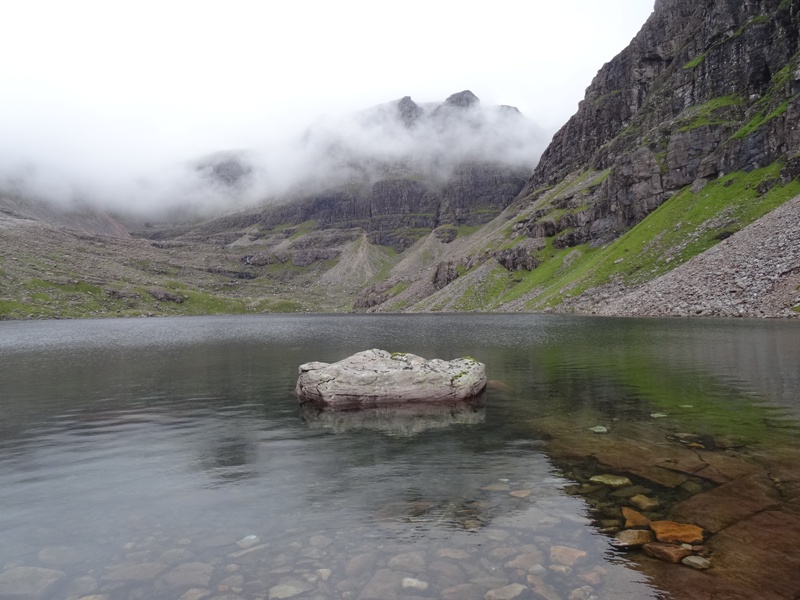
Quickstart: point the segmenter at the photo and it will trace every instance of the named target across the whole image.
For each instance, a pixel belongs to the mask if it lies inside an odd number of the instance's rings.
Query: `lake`
[[[800,448],[800,322],[755,320],[642,320],[533,315],[289,315],[0,323],[0,598],[180,599],[368,598],[612,598],[711,597],[713,591],[759,586],[765,597],[794,597],[799,530],[776,534],[759,555],[736,549],[755,519],[774,514],[790,525],[798,513]],[[317,360],[331,362],[371,347],[446,359],[469,355],[486,364],[491,386],[478,404],[437,410],[332,414],[300,410],[292,393],[300,363]],[[639,509],[652,521],[688,515],[705,530],[705,541],[688,552],[711,559],[707,572],[645,556],[639,548],[624,550],[611,542],[626,525],[621,508],[635,506],[633,492],[657,504]],[[600,474],[624,475],[631,481],[618,487],[589,481]],[[784,576],[767,572],[778,551]]]

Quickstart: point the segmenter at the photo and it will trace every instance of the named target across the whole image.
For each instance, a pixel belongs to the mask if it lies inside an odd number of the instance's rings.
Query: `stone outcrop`
[[[391,354],[383,350],[373,349],[361,352],[335,363],[312,362],[301,365],[295,391],[301,404],[310,403],[333,409],[371,408],[418,402],[423,403],[441,403],[461,401],[478,396],[486,386],[485,366],[471,358],[460,358],[449,361],[437,359],[428,360],[412,354],[398,353]]]

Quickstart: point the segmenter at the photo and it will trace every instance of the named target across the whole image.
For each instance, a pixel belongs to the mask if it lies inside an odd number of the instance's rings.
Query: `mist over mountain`
[[[355,113],[323,116],[289,142],[274,145],[267,139],[262,146],[248,149],[226,150],[145,171],[134,177],[102,169],[90,178],[85,173],[71,174],[48,164],[16,163],[0,171],[0,188],[16,195],[69,208],[90,206],[116,213],[129,219],[186,220],[211,217],[250,206],[283,203],[288,199],[355,182],[373,182],[388,175],[411,174],[444,183],[461,162],[472,160],[532,169],[547,143],[547,134],[512,106],[484,106],[471,91],[462,91],[441,102],[417,103],[408,96]]]

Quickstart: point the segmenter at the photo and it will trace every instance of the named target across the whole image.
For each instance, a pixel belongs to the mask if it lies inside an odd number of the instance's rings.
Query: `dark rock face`
[[[422,109],[412,100],[410,96],[405,96],[398,102],[397,109],[400,120],[408,127],[413,126],[422,115],[423,113]]]
[[[458,273],[457,266],[451,261],[444,261],[439,264],[436,269],[434,274],[433,281],[434,287],[437,289],[441,289],[453,281],[458,277]]]
[[[195,170],[214,183],[230,188],[236,187],[242,184],[252,175],[253,167],[249,164],[245,153],[229,152],[221,152],[200,159],[195,166]]]
[[[479,99],[475,94],[468,90],[465,90],[461,92],[453,94],[447,98],[443,104],[444,107],[450,106],[462,108],[469,108],[479,103]]]
[[[481,163],[465,163],[458,166],[446,183],[441,184],[428,180],[418,180],[411,177],[381,179],[373,183],[363,182],[348,189],[322,192],[265,212],[243,214],[215,219],[202,227],[209,234],[231,228],[242,228],[257,224],[269,229],[285,223],[297,224],[314,220],[320,229],[345,229],[359,227],[368,232],[371,243],[390,246],[401,252],[422,236],[442,225],[479,225],[487,222],[499,214],[517,195],[525,182],[524,171],[499,164]]]
[[[605,181],[584,198],[584,223],[542,225],[535,217],[523,225],[531,237],[551,237],[566,229],[573,230],[558,241],[559,248],[590,241],[598,244],[614,238],[641,220],[681,188],[731,172],[759,168],[787,158],[800,143],[800,104],[794,96],[800,92],[800,71],[796,52],[800,49],[800,4],[775,0],[705,0],[701,2],[659,0],[652,15],[631,44],[597,73],[576,113],[554,137],[520,196],[534,200],[572,173],[587,170],[610,171]]]

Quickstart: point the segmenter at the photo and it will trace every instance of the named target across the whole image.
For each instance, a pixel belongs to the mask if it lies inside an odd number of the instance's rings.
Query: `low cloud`
[[[67,205],[91,205],[140,218],[179,219],[209,216],[257,204],[275,203],[343,185],[365,184],[388,177],[419,177],[431,182],[446,181],[453,169],[465,161],[489,161],[532,171],[549,138],[546,133],[512,106],[485,106],[470,91],[454,94],[443,102],[418,103],[407,97],[355,113],[321,117],[291,141],[249,149],[222,151],[154,168],[154,158],[131,157],[130,169],[117,169],[98,160],[71,170],[54,164],[5,161],[6,169],[0,176],[0,187],[8,192]]]

